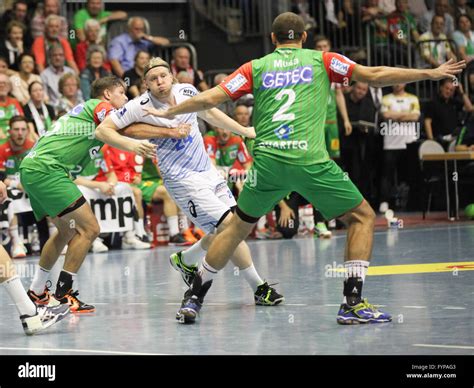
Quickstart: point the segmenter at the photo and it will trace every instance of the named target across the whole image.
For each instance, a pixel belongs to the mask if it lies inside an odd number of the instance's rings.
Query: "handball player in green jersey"
[[[362,288],[371,256],[375,213],[356,187],[329,156],[326,148],[324,132],[327,112],[327,102],[332,82],[348,85],[351,80],[364,82],[379,87],[425,80],[438,80],[449,77],[453,78],[465,68],[465,61],[455,62],[451,60],[434,69],[407,69],[387,67],[368,67],[357,64],[345,57],[336,53],[302,49],[307,37],[301,16],[288,12],[280,15],[273,21],[271,39],[276,47],[275,51],[261,58],[245,63],[219,85],[165,111],[149,112],[157,116],[167,117],[209,109],[231,99],[235,100],[250,92],[256,97],[253,115],[256,136],[254,150],[254,164],[250,173],[255,179],[247,180],[238,201],[238,206],[229,226],[214,239],[192,285],[185,295],[178,314],[183,322],[193,323],[201,308],[204,297],[218,271],[224,268],[237,245],[247,237],[257,220],[272,209],[288,193],[294,191],[302,195],[318,209],[327,220],[338,217],[347,223],[348,229],[344,261],[346,271],[343,288],[343,301],[336,319],[339,324],[349,324],[388,322],[391,316],[372,305],[362,298]]]
[[[42,136],[24,159],[20,167],[20,180],[29,198],[37,221],[49,215],[57,228],[57,232],[51,236],[43,248],[38,267],[28,294],[37,305],[48,305],[52,296],[47,285],[50,271],[63,249],[68,244],[63,268],[58,278],[54,299],[60,303],[69,305],[71,312],[78,313],[94,312],[95,308],[77,299],[78,291],[73,289],[73,281],[92,243],[100,233],[100,227],[91,208],[74,182],[77,175],[98,155],[104,143],[100,133],[95,128],[113,111],[120,108],[127,102],[126,87],[123,81],[116,77],[110,76],[95,81],[92,85],[92,99],[78,105],[61,118]],[[143,156],[154,157],[156,146],[145,140],[137,141],[116,132],[107,138],[107,143],[117,148]],[[171,137],[182,138],[188,136],[190,127],[182,126],[175,128],[161,128],[142,123],[138,123],[124,129],[121,133],[137,138],[142,138],[141,134],[151,132],[158,137]]]

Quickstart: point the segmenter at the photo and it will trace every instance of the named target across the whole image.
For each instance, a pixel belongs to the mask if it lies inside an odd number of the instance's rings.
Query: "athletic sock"
[[[184,264],[188,266],[192,266],[197,265],[205,256],[206,252],[207,251],[202,248],[201,241],[198,241],[198,242],[194,244],[189,248],[185,250],[181,253]]]
[[[13,245],[16,245],[21,243],[22,242],[20,239],[19,234],[18,225],[17,225],[9,228],[9,230],[12,240]]]
[[[202,284],[203,284],[214,279],[214,278],[218,273],[218,271],[207,263],[205,258],[204,258],[199,268],[198,272],[202,279]]]
[[[257,225],[257,230],[261,230],[265,228],[266,222],[266,216],[263,216],[258,220]]]
[[[76,276],[76,274],[71,272],[66,271],[63,269],[60,274],[58,280],[55,293],[55,298],[59,299],[63,298],[67,293],[69,291],[73,288],[73,283]]]
[[[264,284],[264,282],[260,277],[257,272],[253,264],[250,265],[250,266],[245,269],[239,271],[244,275],[244,276],[246,280],[254,292],[257,291],[258,287],[263,284]]]
[[[178,217],[176,214],[175,216],[171,216],[167,217],[167,221],[169,229],[169,236],[171,237],[176,235],[179,234],[179,230]]]
[[[144,224],[143,219],[138,219],[138,221],[134,221],[134,227],[135,233],[138,237],[142,238],[146,233],[144,228]]]
[[[345,268],[346,270],[343,293],[344,297],[343,303],[347,303],[348,305],[353,306],[361,302],[362,298],[362,288],[364,283],[368,268],[370,263],[368,261],[358,260],[351,260],[344,263]]]
[[[45,286],[50,274],[50,270],[48,270],[40,266],[38,266],[35,272],[33,280],[31,284],[30,288],[35,294],[39,295],[43,293]]]
[[[14,303],[20,315],[25,315],[34,316],[37,312],[35,304],[31,301],[26,292],[22,284],[18,275],[16,275],[2,283]]]

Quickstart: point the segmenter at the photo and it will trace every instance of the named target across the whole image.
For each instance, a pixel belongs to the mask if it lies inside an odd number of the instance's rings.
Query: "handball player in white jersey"
[[[130,101],[120,110],[111,114],[96,128],[104,136],[116,136],[117,132],[133,123],[143,122],[160,127],[180,128],[191,125],[189,137],[182,139],[154,139],[152,130],[142,129],[133,132],[134,137],[148,139],[157,146],[157,158],[164,185],[181,210],[198,226],[206,232],[206,236],[187,250],[173,254],[170,258],[171,265],[180,272],[187,285],[191,286],[195,273],[206,267],[204,259],[206,252],[215,235],[226,227],[232,218],[232,210],[236,206],[236,202],[224,179],[212,164],[204,146],[203,139],[198,127],[197,116],[212,125],[227,129],[237,134],[247,137],[255,137],[255,129],[242,126],[216,108],[196,113],[191,113],[177,116],[173,119],[166,119],[154,116],[151,113],[176,105],[198,94],[197,88],[190,84],[179,84],[172,74],[168,63],[160,58],[152,58],[143,71],[148,92]],[[232,260],[252,288],[256,305],[277,305],[285,299],[260,278],[253,264],[248,245],[243,241],[234,252]]]

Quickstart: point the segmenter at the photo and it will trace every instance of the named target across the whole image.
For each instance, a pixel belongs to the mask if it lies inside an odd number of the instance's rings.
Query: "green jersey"
[[[22,162],[21,168],[27,168],[31,170],[51,171],[52,170],[62,169],[73,178],[79,175],[89,163],[99,155],[103,143],[95,138],[95,129],[113,108],[110,103],[97,99],[91,99],[84,103],[78,105],[56,122],[51,129],[42,136],[31,151]]]
[[[253,112],[253,123],[256,130],[256,136],[253,152],[255,158],[268,157],[293,165],[309,165],[326,162],[329,158],[325,143],[324,132],[331,82],[349,84],[355,63],[340,54],[295,48],[280,48],[262,58],[246,63],[223,81],[220,86],[234,101],[246,93],[253,93],[255,100]]]

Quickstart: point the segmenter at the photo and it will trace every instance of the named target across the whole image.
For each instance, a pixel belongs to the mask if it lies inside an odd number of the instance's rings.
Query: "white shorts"
[[[206,233],[213,233],[225,214],[229,212],[230,208],[236,206],[236,201],[227,185],[226,181],[218,172],[213,165],[208,171],[192,173],[192,174],[183,179],[171,180],[164,179],[164,184],[169,194],[174,200],[181,210],[186,214],[189,219]]]

